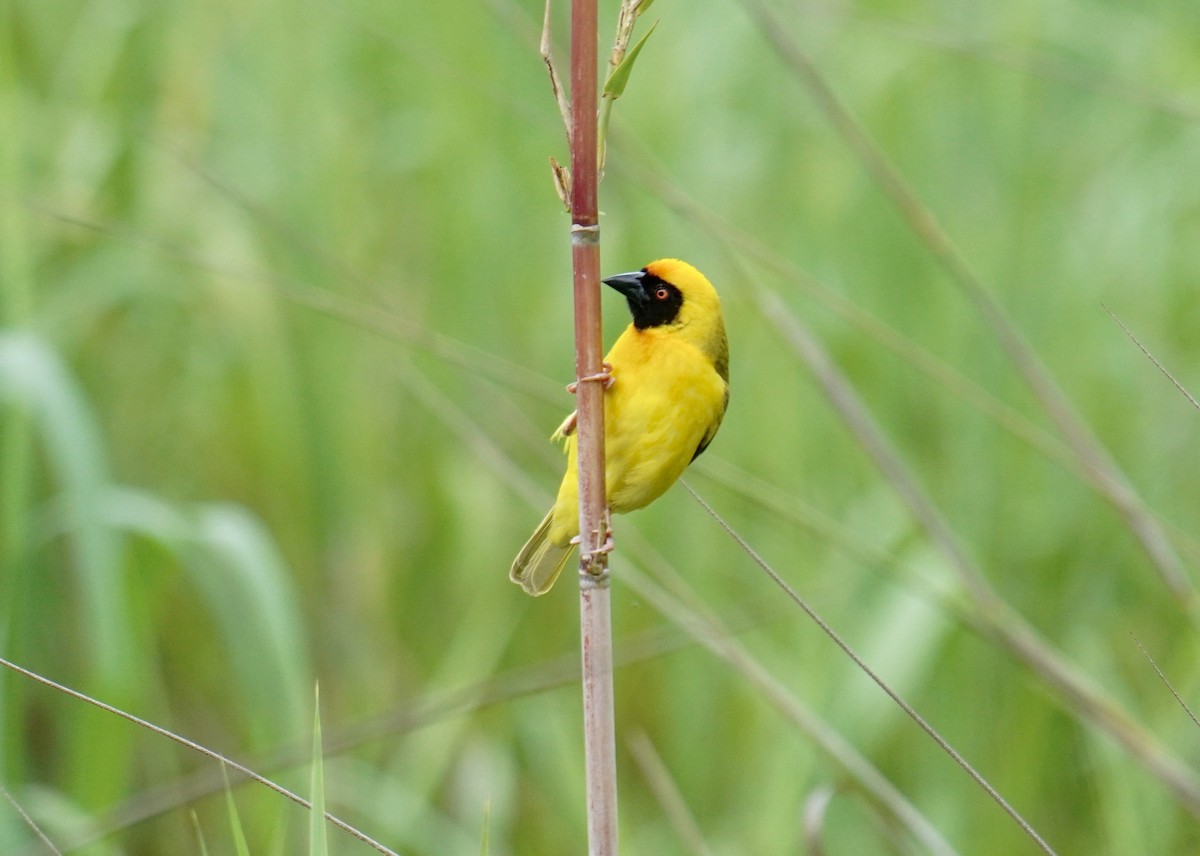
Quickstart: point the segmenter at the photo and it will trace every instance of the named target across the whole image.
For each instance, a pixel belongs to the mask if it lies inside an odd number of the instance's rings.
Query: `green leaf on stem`
[[[655,22],[640,40],[629,51],[621,62],[611,73],[605,83],[603,91],[604,97],[614,100],[620,97],[627,85],[635,61],[646,42],[658,25],[658,21]]]

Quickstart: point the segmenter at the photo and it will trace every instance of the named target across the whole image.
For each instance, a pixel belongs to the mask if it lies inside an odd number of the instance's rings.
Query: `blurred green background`
[[[542,8],[536,0],[445,3],[303,0],[7,0],[0,16],[0,648],[6,658],[180,733],[306,793],[315,681],[320,683],[328,808],[402,854],[478,853],[485,826],[492,855],[585,852],[575,598],[569,579],[536,602],[507,581],[508,564],[547,506],[563,463],[546,438],[573,402],[562,389],[573,373],[568,224],[551,186],[546,158],[568,155],[537,47]],[[892,203],[767,36],[752,0],[657,2],[647,17],[662,19],[617,107],[601,201],[605,274],[674,254],[698,264],[722,290],[732,351],[732,403],[721,434],[687,480],[1062,853],[1187,854],[1200,848],[1200,735],[1137,644],[1142,644],[1186,701],[1200,693],[1194,599],[1200,502],[1194,473],[1200,415],[1122,332],[1109,309],[1187,386],[1200,390],[1200,111],[1197,7],[1157,1],[775,3],[783,37],[805,52],[943,228],[1079,416],[1064,432],[980,313]],[[680,487],[617,527],[613,627],[625,663],[616,674],[622,844],[627,853],[841,853],[1037,853],[1032,841],[786,598]],[[0,677],[0,778],[6,791],[64,853],[182,854],[236,852],[217,765],[146,731],[8,671]],[[849,379],[961,548],[959,564],[856,442],[779,323],[804,324]],[[236,784],[233,795],[252,854],[307,853],[306,812],[258,785]],[[864,771],[814,735],[831,733],[874,765],[944,842],[918,844]],[[0,853],[50,853],[9,801],[1,802]],[[620,299],[604,294],[608,341],[627,321]],[[331,829],[332,853],[371,852]],[[973,592],[961,556],[991,584]],[[611,35],[616,4],[604,2],[601,34]],[[1112,457],[1087,458],[1089,431]],[[556,34],[564,44],[567,9],[556,2]]]

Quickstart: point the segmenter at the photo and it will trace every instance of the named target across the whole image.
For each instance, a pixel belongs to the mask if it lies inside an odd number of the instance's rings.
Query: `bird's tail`
[[[539,596],[548,592],[562,571],[574,549],[574,545],[558,546],[548,538],[553,514],[553,509],[547,515],[521,550],[511,566],[510,573],[510,580],[520,585],[530,595]]]

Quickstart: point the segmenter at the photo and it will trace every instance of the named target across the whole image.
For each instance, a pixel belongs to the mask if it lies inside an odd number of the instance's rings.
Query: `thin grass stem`
[[[634,568],[626,568],[627,582],[643,598],[713,654],[727,663],[739,677],[751,686],[788,721],[834,761],[849,778],[893,821],[935,856],[957,856],[957,851],[936,828],[883,774],[831,725],[823,720],[798,698],[733,636],[689,588],[680,575],[642,539],[632,539],[627,532],[625,541],[634,543],[635,554],[662,571],[673,584],[676,594],[672,595]]]
[[[699,824],[687,804],[669,769],[647,735],[640,730],[627,739],[627,745],[635,762],[638,766],[664,814],[680,839],[694,856],[712,856],[713,852],[705,840]]]
[[[0,666],[66,695],[93,706],[215,761],[226,765],[244,776],[309,810],[313,808],[310,801],[274,782],[245,766],[213,750],[160,726],[59,683],[0,657]],[[344,832],[386,856],[399,856],[399,854],[332,814],[324,812],[325,819]]]
[[[63,851],[59,849],[47,834],[11,793],[7,788],[0,786],[0,792],[25,824],[34,834],[41,843],[55,856],[62,856]]]
[[[831,125],[903,217],[909,228],[938,262],[993,333],[1009,359],[1084,467],[1091,471],[1105,497],[1118,512],[1164,582],[1186,611],[1192,612],[1198,602],[1195,588],[1168,537],[1096,436],[1078,415],[1043,363],[927,206],[923,203],[884,152],[873,141],[775,13],[759,0],[741,0],[767,41],[813,97]]]
[[[777,296],[762,288],[759,292],[763,317],[771,321],[807,365],[843,421],[937,548],[946,558],[972,597],[974,609],[964,615],[979,631],[1002,644],[1005,649],[1036,672],[1049,685],[1055,689],[1067,709],[1114,737],[1126,750],[1167,787],[1192,815],[1200,817],[1200,777],[1163,747],[1134,717],[1087,679],[1083,673],[1049,644],[992,588],[943,515],[888,442],[885,435],[851,385],[803,323],[786,309]]]
[[[1187,703],[1137,637],[1130,634],[1139,649],[1150,663],[1159,678],[1171,693],[1179,705],[1186,713],[1196,727],[1200,730],[1200,721]]]
[[[1103,308],[1120,327],[1125,334],[1151,362],[1197,410],[1200,410],[1200,403],[1166,367],[1147,349],[1122,320],[1107,307],[1102,304]]]
[[[683,486],[700,505],[737,544],[806,615],[855,663],[856,667],[866,675],[964,771],[992,800],[998,804],[1044,853],[1051,854],[1055,852],[1011,804],[920,714],[867,664],[832,626],[762,558],[760,554],[739,534],[685,481]]]

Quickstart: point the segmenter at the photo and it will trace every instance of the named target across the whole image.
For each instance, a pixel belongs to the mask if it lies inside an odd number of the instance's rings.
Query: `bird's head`
[[[704,275],[692,265],[676,259],[662,259],[650,263],[641,270],[607,278],[603,281],[625,296],[632,314],[634,326],[640,330],[658,327],[684,327],[696,324],[706,326],[715,320],[720,323],[721,315],[720,302],[715,289]]]
[[[626,297],[633,319],[633,326],[644,334],[678,336],[698,347],[713,363],[714,367],[722,377],[728,379],[728,349],[720,303],[716,290],[705,276],[691,264],[675,259],[660,259],[649,264],[641,270],[607,278],[603,281]]]

